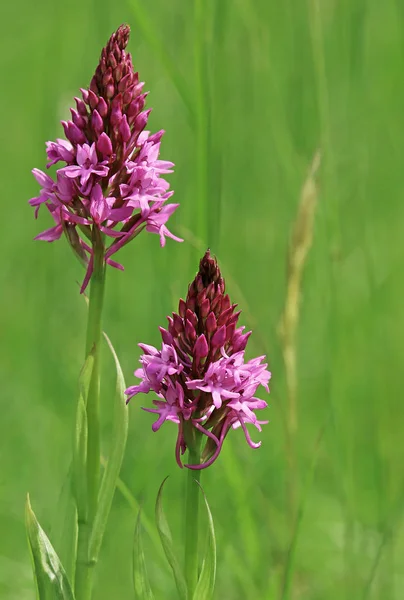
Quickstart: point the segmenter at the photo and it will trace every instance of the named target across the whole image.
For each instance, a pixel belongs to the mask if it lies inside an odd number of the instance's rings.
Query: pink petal
[[[60,239],[61,236],[63,232],[63,228],[62,225],[57,225],[53,227],[48,229],[37,235],[34,239],[34,240],[38,240],[50,242]]]
[[[88,265],[84,280],[83,281],[80,291],[80,293],[83,293],[87,287],[88,284],[91,278],[91,276],[93,272],[93,255],[91,255]]]
[[[106,263],[113,267],[122,271],[124,271],[124,266],[121,264],[117,262],[107,258]]]

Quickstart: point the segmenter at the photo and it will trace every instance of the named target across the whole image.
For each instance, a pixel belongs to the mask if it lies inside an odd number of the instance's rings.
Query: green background
[[[168,226],[187,241],[160,249],[158,237],[144,233],[120,253],[126,272],[108,271],[104,325],[120,356],[128,386],[139,357],[138,342],[158,344],[158,328],[184,295],[207,245],[218,258],[231,295],[243,311],[241,321],[253,330],[248,355],[267,354],[273,375],[268,417],[259,451],[249,449],[240,430],[231,433],[217,462],[203,474],[203,483],[215,518],[218,548],[217,599],[286,599],[285,578],[290,580],[289,598],[306,600],[343,599],[400,599],[404,597],[404,545],[402,519],[404,501],[403,312],[404,166],[404,4],[399,0],[191,0],[113,2],[76,0],[65,3],[44,0],[3,5],[1,52],[1,139],[2,202],[0,290],[0,375],[1,387],[0,448],[0,597],[5,600],[35,598],[23,521],[26,491],[41,523],[50,536],[62,517],[59,496],[70,459],[78,376],[84,352],[86,307],[77,287],[84,274],[64,240],[53,244],[31,241],[36,234],[50,225],[44,212],[37,223],[27,202],[39,189],[29,170],[45,166],[45,141],[63,135],[59,120],[66,117],[79,88],[88,85],[103,45],[122,21],[133,27],[129,48],[149,94],[150,130],[165,129],[161,157],[177,164],[170,180],[180,207]],[[294,441],[295,467],[291,469],[285,437],[288,397],[278,325],[285,299],[287,246],[309,165],[319,147],[322,153],[313,242],[304,273],[298,336],[298,429]],[[153,398],[139,397],[130,403],[130,431],[122,478],[151,521],[158,487],[166,475],[165,507],[181,551],[184,479],[174,460],[175,427],[167,424],[155,435],[151,430],[152,416],[139,409]],[[117,491],[97,573],[95,599],[132,598],[131,558],[136,512]],[[151,538],[145,534],[145,550],[151,582],[157,598],[176,598],[170,572]],[[107,453],[114,379],[112,361],[105,351],[103,398],[104,449]],[[299,517],[297,530],[288,498],[288,489],[295,489]]]

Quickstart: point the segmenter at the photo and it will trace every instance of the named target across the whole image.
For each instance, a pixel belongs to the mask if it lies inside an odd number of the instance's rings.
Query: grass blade
[[[140,509],[140,505],[139,503],[125,482],[118,476],[117,483],[117,489],[125,500],[133,512],[137,515]],[[142,522],[144,529],[153,543],[155,552],[164,558],[164,554],[160,542],[159,536],[152,522],[148,519],[143,512],[142,518]],[[101,456],[101,463],[104,469],[108,462]]]
[[[291,587],[293,576],[297,542],[305,510],[306,502],[313,483],[314,476],[320,444],[325,428],[325,424],[320,431],[316,441],[310,466],[307,475],[296,517],[295,524],[292,534],[286,561],[281,590],[280,598],[283,600],[289,600]]]
[[[196,86],[195,96],[196,114],[196,129],[195,133],[196,143],[196,166],[197,170],[196,179],[197,198],[196,211],[197,235],[205,244],[210,244],[211,233],[209,229],[208,180],[209,125],[208,118],[208,113],[209,99],[207,89],[208,84],[207,73],[205,39],[206,13],[206,6],[203,0],[195,0],[194,5],[194,21],[195,25],[194,36],[194,51]]]
[[[404,486],[403,488],[396,507],[391,517],[384,526],[382,536],[376,553],[366,582],[364,586],[362,600],[368,600],[371,594],[373,585],[382,556],[385,549],[388,544],[392,539],[394,534],[398,529],[401,519],[402,521],[404,510]]]
[[[177,588],[180,600],[187,600],[187,589],[184,575],[179,562],[175,553],[170,529],[162,507],[162,491],[167,478],[165,478],[162,483],[159,489],[156,501],[155,512],[157,528],[159,533],[161,542],[167,559],[173,573]]]
[[[212,599],[215,585],[216,573],[216,542],[214,526],[212,514],[205,494],[203,489],[199,482],[197,482],[201,489],[203,495],[208,516],[208,535],[206,553],[202,564],[202,568],[194,595],[193,600],[207,600]]]
[[[135,598],[138,600],[153,600],[154,597],[150,585],[146,567],[142,539],[141,512],[139,511],[135,529],[133,555],[133,581],[135,593]]]
[[[165,68],[168,75],[174,84],[188,112],[190,125],[193,129],[195,126],[195,117],[193,104],[186,82],[181,73],[169,56],[166,49],[158,36],[155,32],[155,28],[152,23],[143,7],[143,3],[138,0],[130,0],[129,3],[138,27],[141,31],[147,42],[153,50],[155,54]]]
[[[70,465],[64,481],[57,501],[54,520],[50,532],[56,549],[67,574],[69,581],[74,581],[77,543],[77,510],[75,500],[72,491],[72,466]]]

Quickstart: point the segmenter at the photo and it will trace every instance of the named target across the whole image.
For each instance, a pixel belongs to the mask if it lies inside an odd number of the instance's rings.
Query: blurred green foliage
[[[404,145],[404,3],[394,0],[235,0],[120,2],[72,0],[68,4],[44,0],[4,4],[1,41],[2,189],[0,356],[2,410],[0,425],[0,598],[7,600],[35,597],[24,528],[24,499],[29,490],[33,508],[50,538],[60,514],[58,500],[70,459],[78,377],[83,356],[86,307],[76,283],[84,276],[66,243],[33,243],[34,235],[49,225],[44,212],[36,223],[26,201],[37,193],[37,185],[29,170],[45,166],[45,141],[62,135],[60,119],[66,117],[74,95],[89,83],[103,45],[122,21],[131,24],[130,52],[149,93],[150,129],[165,128],[161,157],[177,163],[171,182],[180,208],[170,222],[171,229],[188,241],[160,249],[158,237],[143,234],[120,253],[126,273],[109,270],[104,325],[117,350],[129,385],[139,356],[137,342],[158,343],[158,327],[184,294],[207,244],[218,257],[232,297],[244,311],[242,321],[254,329],[248,352],[268,354],[273,376],[269,425],[263,429],[261,450],[250,451],[240,430],[231,434],[217,463],[203,474],[203,482],[216,523],[218,550],[217,599],[287,599],[281,588],[287,563],[290,567],[290,598],[309,600],[369,599],[398,600],[404,596],[404,545],[402,519],[404,496],[404,413],[402,383],[404,325],[402,272],[404,228],[403,175]],[[290,470],[284,432],[287,404],[285,372],[277,329],[285,298],[287,245],[307,170],[318,147],[323,155],[313,243],[304,276],[298,337],[298,423],[295,470]],[[175,428],[167,425],[153,435],[150,416],[139,409],[152,398],[132,400],[129,441],[121,477],[151,520],[156,493],[164,475],[171,474],[165,493],[166,510],[181,544],[184,475],[174,461]],[[100,559],[95,599],[132,598],[131,557],[136,514],[117,492]],[[157,598],[176,598],[169,570],[147,536],[144,547],[152,584]],[[106,452],[114,384],[114,366],[105,350],[103,423]],[[286,492],[292,482],[302,509],[293,563],[288,558],[294,524]],[[305,488],[320,431],[312,482]]]

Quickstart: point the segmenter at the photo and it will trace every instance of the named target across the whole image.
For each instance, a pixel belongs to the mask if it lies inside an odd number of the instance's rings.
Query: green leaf
[[[85,404],[86,405],[93,370],[95,357],[95,348],[93,348],[87,357],[81,370],[79,378],[79,392]]]
[[[153,523],[149,520],[145,514],[142,514],[142,520],[143,528],[150,538],[154,546],[155,554],[163,557],[163,551],[160,542],[159,536]],[[132,511],[137,515],[140,509],[139,503],[125,482],[118,476],[117,485],[117,489],[125,500]],[[107,461],[102,457],[101,458],[101,463],[104,468]]]
[[[163,481],[159,489],[156,501],[155,512],[157,527],[165,554],[173,573],[180,600],[187,600],[187,590],[185,578],[174,550],[171,532],[162,507],[162,495],[163,487],[167,479],[167,476]]]
[[[154,597],[150,585],[147,572],[144,554],[142,539],[141,512],[139,511],[135,530],[133,556],[133,579],[135,595],[135,598],[139,600],[153,600]]]
[[[79,379],[79,398],[77,407],[73,449],[72,478],[72,484],[73,494],[76,501],[78,516],[79,521],[87,519],[87,443],[88,433],[86,405],[95,361],[94,352],[92,350],[86,359],[81,371]]]
[[[74,581],[77,541],[77,514],[76,503],[72,491],[72,463],[67,473],[59,495],[55,509],[55,515],[53,521],[53,525],[50,531],[55,547],[64,566],[68,577],[70,581]]]
[[[72,478],[73,492],[76,502],[79,520],[85,520],[87,512],[87,481],[86,476],[87,454],[87,439],[88,435],[87,422],[87,417],[85,401],[81,393],[80,394],[77,409],[75,433],[73,456],[73,476]]]
[[[106,464],[100,489],[97,511],[92,529],[89,546],[89,559],[96,561],[98,557],[114,495],[124,454],[126,444],[128,428],[128,411],[124,392],[126,388],[122,370],[116,354],[111,342],[105,332],[104,335],[114,359],[117,375],[115,401],[114,406],[113,428],[111,442],[111,452]]]
[[[198,582],[194,593],[193,600],[208,600],[213,598],[216,574],[216,543],[213,519],[211,511],[205,494],[202,487],[199,482],[197,482],[203,495],[208,516],[208,523],[207,544],[205,556],[202,565],[202,567]]]
[[[27,495],[26,508],[26,527],[32,558],[34,574],[39,600],[74,600],[74,595],[65,571],[58,556],[45,533],[39,524],[33,511],[30,504],[29,495]]]

